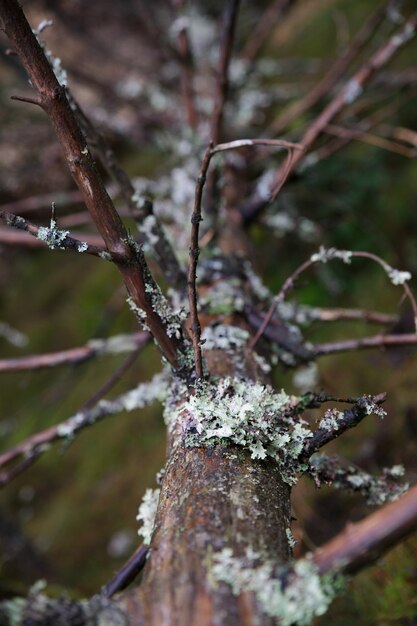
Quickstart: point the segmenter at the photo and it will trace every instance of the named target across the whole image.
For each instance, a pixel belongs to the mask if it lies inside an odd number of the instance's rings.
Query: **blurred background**
[[[89,3],[78,0],[28,0],[21,2],[33,28],[47,18],[53,21],[41,37],[68,73],[68,85],[86,113],[110,143],[139,191],[149,191],[182,260],[186,259],[193,190],[203,146],[207,144],[225,2],[105,0]],[[271,207],[250,228],[257,270],[273,294],[294,269],[322,245],[375,252],[396,268],[417,274],[417,106],[417,40],[412,40],[369,82],[360,97],[346,107],[321,137]],[[34,466],[3,487],[0,496],[0,595],[23,593],[39,578],[47,578],[51,590],[83,597],[98,591],[138,545],[136,511],[146,487],[155,487],[155,475],[164,464],[165,433],[160,406],[105,419],[67,445],[55,445]],[[345,82],[396,31],[415,8],[415,3],[342,0],[309,0],[246,2],[241,3],[230,73],[230,90],[224,117],[222,141],[246,137],[282,137],[298,141],[308,125]],[[0,226],[0,359],[84,346],[90,339],[137,331],[137,323],[127,306],[119,275],[112,266],[92,257],[42,249],[12,236],[12,231]],[[49,223],[52,201],[56,201],[58,224],[78,237],[95,232],[66,167],[59,147],[44,112],[29,104],[10,100],[10,96],[32,93],[24,72],[2,35],[0,71],[1,126],[0,161],[0,204],[40,225]],[[416,482],[417,460],[416,350],[410,347],[327,356],[320,359],[314,388],[344,396],[387,391],[387,419],[370,418],[330,448],[369,472],[403,463],[409,483]],[[0,452],[77,412],[127,357],[116,355],[47,370],[0,373]],[[320,623],[417,624],[417,539],[413,537],[372,568],[359,575]],[[291,298],[312,306],[372,309],[394,315],[390,332],[412,332],[412,317],[401,295],[377,265],[358,259],[351,264],[324,264],[303,277]],[[360,498],[314,486],[304,478],[294,491],[294,513],[298,553],[316,547],[369,510]],[[262,191],[283,157],[266,151],[231,157],[221,162],[244,173],[243,198]],[[315,104],[291,117],[292,105],[307,96],[339,58],[354,46],[355,37],[380,7],[386,9],[347,68]],[[196,123],[189,123],[180,88],[184,61],[178,50],[178,37],[186,17],[193,59]],[[381,330],[369,324],[343,321],[309,326],[304,336],[316,342],[372,335]],[[150,378],[161,366],[155,347],[147,346],[110,393],[110,398]],[[296,391],[293,371],[280,366],[274,372],[275,385]],[[113,185],[105,179],[123,216],[127,210]]]

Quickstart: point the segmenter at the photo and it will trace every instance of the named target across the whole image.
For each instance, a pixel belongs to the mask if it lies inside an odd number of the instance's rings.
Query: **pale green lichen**
[[[152,535],[154,530],[155,520],[160,494],[160,488],[155,489],[147,489],[144,495],[138,510],[137,520],[142,522],[142,524],[137,533],[142,536],[145,544],[148,545],[151,543]]]
[[[149,332],[150,329],[146,322],[147,314],[144,310],[137,305],[130,295],[126,300],[127,303],[137,319],[142,326],[144,330]]]
[[[323,482],[337,489],[358,493],[365,498],[368,505],[381,505],[396,500],[407,491],[409,487],[409,483],[401,483],[397,480],[402,477],[404,473],[404,468],[400,465],[394,466],[390,468],[384,468],[380,476],[374,476],[352,465],[345,466],[341,464],[337,457],[329,457],[323,454],[316,454],[310,460],[309,471],[318,486]]]
[[[331,409],[326,410],[325,415],[319,423],[319,428],[330,431],[335,431],[339,430],[340,422],[345,417],[343,412],[333,408],[329,408]]]
[[[293,625],[306,626],[310,624],[314,617],[324,614],[342,585],[340,579],[335,583],[334,577],[320,575],[316,566],[309,556],[295,562],[291,568],[278,570],[271,561],[261,562],[260,555],[248,548],[244,557],[235,557],[230,548],[225,548],[221,551],[214,554],[213,561],[210,571],[210,577],[217,582],[224,582],[231,586],[234,595],[238,595],[244,592],[253,592],[260,608],[265,615],[278,619],[280,626],[289,626]]]
[[[352,251],[346,250],[339,250],[335,248],[331,248],[327,249],[323,246],[320,246],[319,250],[320,251],[310,256],[310,260],[314,263],[320,262],[322,263],[326,263],[331,260],[335,259],[339,259],[345,263],[351,264],[352,255]]]
[[[306,393],[313,390],[317,386],[318,382],[319,376],[318,368],[316,363],[312,362],[307,365],[307,366],[299,368],[295,373],[293,377],[293,383],[296,388],[300,390],[301,393]]]
[[[297,543],[293,535],[290,527],[287,527],[285,532],[286,532],[287,541],[290,548],[292,550],[294,549]]]
[[[92,339],[86,344],[91,348],[99,355],[110,354],[116,354],[128,352],[135,350],[138,345],[133,335],[121,334],[105,339]]]
[[[406,271],[401,271],[396,269],[385,263],[384,262],[383,266],[392,284],[396,286],[404,285],[405,282],[411,280],[412,276],[410,272]]]
[[[104,250],[100,252],[99,252],[98,256],[104,260],[109,261],[113,260],[111,255],[110,252]]]
[[[209,326],[204,329],[201,335],[201,342],[204,350],[234,350],[237,348],[243,348],[250,336],[248,331],[239,327],[230,325],[219,324],[217,325]]]
[[[49,227],[39,227],[36,237],[47,244],[50,249],[64,249],[63,243],[69,234],[70,234],[68,230],[63,230],[58,228],[55,218],[51,218]]]
[[[175,336],[178,340],[181,336],[182,323],[184,318],[183,311],[174,311],[157,284],[153,283],[146,283],[145,290],[149,295],[151,302],[152,309],[156,312],[165,324],[166,332],[169,337]]]
[[[50,20],[43,20],[39,25],[37,29],[33,29],[32,33],[33,32],[39,44],[44,51],[45,55],[49,62],[57,80],[61,86],[66,87],[68,78],[66,70],[62,66],[60,58],[54,56],[50,50],[46,48],[45,44],[41,38],[41,34],[43,30],[47,27],[52,25],[54,23]]]
[[[239,279],[234,278],[230,278],[226,280],[220,280],[215,283],[201,296],[199,302],[202,309],[211,314],[224,315],[230,315],[235,312],[239,312],[244,309],[245,303],[241,287],[241,283]]]
[[[77,245],[77,251],[80,253],[86,252],[88,250],[88,246],[87,242],[79,242]]]
[[[105,417],[126,411],[130,412],[144,407],[155,401],[163,401],[167,397],[169,386],[169,376],[167,371],[162,371],[154,376],[151,381],[139,384],[137,387],[119,396],[113,400],[102,400],[95,406],[91,409],[79,412],[57,426],[57,433],[58,437],[71,440],[80,429],[93,424]]]
[[[11,626],[21,626],[23,623],[24,616],[27,605],[27,600],[23,598],[12,598],[14,599],[3,601],[1,604],[1,611],[4,615],[7,620],[8,620],[7,624]]]
[[[270,457],[277,461],[280,466],[284,480],[291,484],[296,483],[295,475],[299,471],[298,458],[307,439],[312,436],[312,432],[306,427],[306,423],[297,416],[298,399],[283,392],[277,393],[268,386],[245,379],[227,377],[216,382],[200,384],[194,395],[189,396],[173,410],[166,412],[167,421],[171,426],[179,422],[183,430],[187,435],[187,445],[192,447],[212,445],[219,442],[232,443],[248,449],[253,459],[264,459]]]

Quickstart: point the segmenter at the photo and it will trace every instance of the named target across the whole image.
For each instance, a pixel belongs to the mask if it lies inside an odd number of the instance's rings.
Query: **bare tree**
[[[183,159],[181,185],[194,184],[193,206],[187,203],[187,193],[174,195],[173,178],[137,188],[125,173],[105,137],[84,112],[67,85],[66,71],[41,40],[46,21],[33,31],[16,0],[0,0],[0,20],[12,51],[30,79],[31,91],[13,98],[39,107],[47,114],[88,214],[59,217],[55,205],[49,225],[38,226],[25,215],[46,198],[1,206],[0,215],[6,226],[0,240],[15,245],[47,245],[50,249],[94,255],[97,261],[115,264],[127,292],[127,301],[144,332],[98,340],[73,350],[0,361],[0,371],[49,368],[119,352],[131,353],[107,383],[77,413],[61,423],[35,434],[0,455],[0,485],[5,485],[44,455],[53,442],[67,440],[106,417],[162,400],[167,428],[167,458],[158,489],[147,491],[138,513],[144,542],[100,594],[81,602],[49,598],[37,587],[27,597],[6,601],[0,607],[0,624],[120,624],[155,625],[306,624],[326,611],[345,578],[358,572],[417,528],[417,486],[409,489],[401,481],[402,467],[386,468],[376,477],[318,451],[372,414],[383,417],[385,394],[336,397],[315,389],[314,380],[299,397],[273,387],[274,366],[296,367],[311,373],[319,357],[334,352],[417,344],[416,328],[402,335],[383,332],[368,337],[313,344],[304,340],[300,327],[306,321],[360,320],[388,327],[399,318],[381,312],[356,309],[318,309],[287,301],[299,278],[315,266],[332,262],[353,265],[358,258],[379,265],[390,282],[401,290],[417,323],[417,306],[408,284],[411,274],[394,268],[373,252],[321,247],[290,274],[274,297],[255,272],[249,226],[266,213],[291,177],[355,140],[370,141],[411,158],[416,148],[407,141],[413,134],[387,138],[370,132],[390,111],[372,111],[353,127],[345,123],[364,90],[413,37],[417,24],[417,12],[402,17],[396,1],[382,3],[317,85],[269,126],[269,134],[287,131],[293,120],[307,111],[311,116],[295,138],[265,138],[251,126],[241,135],[228,112],[235,80],[245,83],[255,73],[256,60],[275,23],[302,2],[269,2],[232,68],[240,1],[230,0],[224,6],[213,90],[207,90],[194,57],[192,33],[193,16],[181,0],[160,7],[163,24],[174,19],[170,34],[151,48],[158,30],[153,9],[141,4],[143,34],[159,63],[173,58],[179,68],[182,104],[176,149]],[[291,530],[291,489],[304,474],[316,481],[359,493],[381,508],[311,553],[292,559],[294,540]],[[154,379],[110,400],[103,399],[152,337],[166,366]],[[285,153],[280,165],[257,181],[250,180],[260,155]],[[66,229],[91,218],[100,236],[74,236]],[[134,238],[116,209],[113,197],[119,193],[126,206],[123,216],[137,223],[138,235]],[[329,405],[315,427],[308,412]],[[105,170],[113,180],[113,188],[106,187],[99,170]],[[166,195],[164,209],[153,206],[153,197]],[[166,294],[153,276],[155,271],[170,287]],[[189,249],[188,268],[180,260],[181,249]],[[123,591],[143,571],[140,584]],[[152,100],[164,98],[162,86]],[[175,238],[166,235],[171,225]],[[381,34],[377,28],[390,23]]]

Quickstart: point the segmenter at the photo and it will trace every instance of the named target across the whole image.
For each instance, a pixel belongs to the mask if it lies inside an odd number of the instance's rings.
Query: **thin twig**
[[[142,570],[146,562],[149,552],[149,547],[142,544],[138,547],[130,558],[103,588],[101,593],[106,597],[109,598],[115,594],[125,589],[137,576]]]
[[[191,326],[195,365],[195,370],[197,378],[203,378],[203,367],[201,347],[200,343],[201,335],[201,328],[198,315],[196,282],[197,276],[197,266],[199,254],[199,225],[202,220],[202,212],[201,208],[202,196],[208,169],[213,152],[213,147],[211,143],[206,150],[203,159],[195,191],[194,207],[191,219],[191,239],[189,252],[188,287],[188,294],[191,322]]]
[[[98,390],[86,401],[81,405],[80,409],[81,411],[92,408],[96,404],[119,382],[124,375],[135,362],[142,348],[138,347],[130,354],[127,357]],[[148,337],[150,339],[149,334]]]
[[[321,574],[332,572],[353,575],[379,558],[386,551],[398,543],[417,528],[417,486],[415,486],[397,500],[380,508],[379,510],[357,523],[351,523],[340,533],[313,554],[313,560]]]
[[[343,415],[337,419],[337,427],[333,428],[323,427],[318,429],[314,432],[313,436],[307,439],[300,457],[301,462],[306,462],[313,454],[326,445],[342,435],[346,431],[356,426],[368,415],[373,411],[373,407],[377,407],[385,401],[386,397],[385,392],[374,396],[365,396],[361,398],[351,407],[343,411]]]
[[[287,109],[282,112],[272,126],[271,130],[278,134],[283,133],[294,120],[307,111],[312,110],[315,105],[327,94],[329,94],[346,71],[349,66],[360,53],[363,48],[370,42],[376,30],[385,17],[388,7],[393,0],[388,0],[383,3],[367,20],[351,41],[349,46],[343,53],[331,66],[326,73],[302,99],[296,102]]]
[[[208,170],[212,156],[218,153],[250,146],[265,146],[279,148],[289,150],[303,150],[303,145],[283,140],[263,139],[241,139],[225,143],[217,144],[215,147],[211,142],[205,152],[195,190],[194,207],[191,219],[191,239],[189,251],[188,286],[188,294],[191,322],[191,326],[195,366],[197,378],[203,378],[203,368],[201,348],[200,344],[201,328],[198,315],[197,302],[196,276],[199,251],[199,225],[202,220],[202,207],[201,209],[203,191],[207,176]]]
[[[269,309],[260,328],[250,343],[250,348],[253,349],[269,324],[279,303],[283,302],[288,292],[294,288],[295,281],[308,269],[317,263],[321,262],[322,258],[316,258],[315,254],[299,266],[285,281],[279,293],[273,299]],[[333,250],[336,255],[331,258],[341,258],[346,255],[345,259],[349,262],[351,257],[362,258],[366,258],[375,262],[383,268],[386,273],[395,272],[385,261],[375,254],[363,251],[341,251]],[[414,315],[417,334],[417,304],[413,295],[406,281],[398,284],[403,288],[405,296],[409,299]]]
[[[111,337],[108,339],[99,339],[93,340],[84,346],[56,352],[36,355],[32,355],[0,360],[0,373],[4,372],[36,370],[55,367],[62,365],[77,365],[95,357],[107,354],[113,354],[132,351],[136,354],[137,350],[143,349],[150,340],[150,335],[145,332],[139,332],[131,335],[126,335]]]
[[[214,99],[213,110],[210,123],[210,139],[214,145],[218,143],[221,137],[224,111],[225,104],[227,100],[229,84],[228,75],[229,66],[232,52],[237,18],[239,10],[240,0],[228,0],[225,6],[223,21],[223,27],[220,45],[220,51],[219,64],[217,70],[217,79],[214,94]]]
[[[314,308],[314,318],[312,314],[310,318],[325,322],[346,320],[361,321],[384,325],[392,325],[398,321],[398,315],[387,314],[375,311],[359,309],[337,308]]]
[[[194,132],[197,128],[198,121],[195,103],[193,67],[193,55],[188,30],[188,20],[183,19],[180,14],[184,7],[184,0],[172,0],[172,4],[177,12],[177,21],[175,27],[178,23],[177,46],[177,50],[181,66],[181,83],[183,98],[186,113],[187,123]]]
[[[41,108],[42,108],[42,103],[40,99],[27,96],[19,95],[15,95],[10,97],[11,100],[32,104]]]
[[[308,126],[301,139],[306,151],[309,151],[314,143],[332,121],[343,109],[351,104],[362,92],[364,87],[377,72],[392,59],[397,52],[414,36],[417,25],[417,12],[415,12],[397,33],[389,38],[370,58],[366,60],[352,78],[347,81],[324,109]],[[271,185],[271,197],[265,200],[257,198],[251,200],[248,205],[241,207],[242,218],[247,224],[257,218],[266,208],[273,197],[273,193],[283,181],[292,175],[304,157],[305,153],[295,153],[289,168],[285,164],[279,168]]]
[[[44,249],[45,245],[45,242],[29,234],[22,231],[12,230],[9,228],[0,228],[0,243],[7,245],[34,248],[39,248]],[[105,249],[103,245],[104,243],[102,238],[98,235],[90,233],[78,233],[80,237],[79,241],[88,244],[88,246]]]
[[[347,128],[332,124],[329,124],[324,130],[325,133],[331,135],[344,139],[356,140],[400,155],[409,158],[416,158],[417,154],[416,149],[407,147],[402,144],[374,134],[358,129]]]
[[[259,54],[266,43],[272,31],[275,27],[279,19],[282,18],[286,11],[291,8],[296,4],[297,0],[274,0],[267,8],[256,24],[253,33],[245,45],[241,53],[242,58],[249,63],[253,62]]]
[[[330,354],[367,349],[373,349],[395,347],[401,347],[417,345],[417,334],[394,334],[390,335],[376,335],[369,337],[336,341],[327,343],[315,344],[312,350],[313,354],[317,357]]]
[[[50,249],[63,250],[70,250],[91,255],[109,261],[114,261],[117,259],[104,247],[99,247],[74,238],[69,235],[68,231],[60,230],[56,228],[39,227],[20,216],[2,211],[0,211],[0,218],[9,226],[28,233],[40,241],[42,245],[49,247]]]
[[[20,457],[29,458],[35,454],[33,462],[43,455],[53,442],[60,441],[70,441],[80,432],[86,428],[92,426],[107,417],[127,411],[131,411],[142,408],[159,399],[161,394],[162,375],[157,375],[155,380],[141,384],[137,387],[111,400],[102,400],[92,407],[77,413],[61,423],[48,428],[29,437],[21,442],[15,447],[0,455],[0,468],[4,467]]]

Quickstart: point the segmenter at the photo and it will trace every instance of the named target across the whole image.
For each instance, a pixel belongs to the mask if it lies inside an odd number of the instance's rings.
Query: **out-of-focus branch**
[[[108,583],[103,587],[102,592],[103,595],[109,598],[126,588],[137,576],[142,570],[146,562],[149,552],[149,547],[142,544],[135,551],[125,564],[120,569]]]
[[[357,350],[396,347],[400,347],[417,345],[417,334],[395,334],[391,335],[377,335],[369,337],[354,339],[343,340],[332,342],[316,344],[313,349],[313,353],[316,357],[326,355]]]
[[[328,125],[345,107],[355,101],[362,91],[364,87],[374,75],[378,71],[391,60],[396,53],[414,36],[415,29],[417,25],[417,11],[409,19],[400,31],[400,32],[393,36],[372,55],[370,59],[365,62],[349,81],[348,80],[322,112],[308,127],[301,140],[306,150],[309,150],[313,143],[322,133]],[[291,171],[294,171],[304,155],[299,154],[295,156],[292,164]],[[275,180],[275,184],[278,184],[282,174],[278,173]]]
[[[197,113],[195,105],[193,66],[193,55],[188,30],[188,21],[183,20],[180,14],[184,6],[184,0],[172,0],[172,4],[177,12],[177,22],[175,25],[177,28],[177,50],[181,66],[181,84],[187,121],[191,129],[195,131],[197,128]]]
[[[316,140],[324,132],[326,128],[343,109],[355,101],[362,91],[364,87],[377,72],[388,63],[401,48],[414,36],[417,25],[417,11],[407,21],[398,33],[394,35],[375,52],[357,71],[352,78],[348,80],[324,109],[308,126],[301,139],[306,151],[309,151]],[[296,169],[304,157],[305,153],[294,154],[289,168],[284,164],[277,172],[271,185],[270,198],[275,198],[277,188],[281,188],[283,179],[287,179]],[[248,223],[254,219],[267,207],[270,200],[254,199],[248,205],[241,208],[243,220]]]
[[[50,207],[54,202],[57,208],[66,206],[75,203],[83,203],[83,198],[82,193],[78,190],[72,191],[59,191],[51,193],[34,196],[11,202],[0,205],[0,211],[18,214],[36,211]]]
[[[259,54],[269,37],[273,29],[276,25],[279,19],[284,15],[287,10],[291,8],[296,4],[297,0],[272,0],[271,4],[267,8],[257,23],[253,33],[248,40],[241,53],[241,57],[247,62],[252,63]]]
[[[395,501],[384,506],[358,523],[349,523],[344,530],[314,553],[313,560],[321,574],[336,572],[352,575],[374,562],[385,552],[417,529],[417,486],[414,486],[405,494]]]
[[[229,67],[232,54],[236,25],[240,4],[240,0],[227,0],[224,11],[220,49],[213,99],[213,107],[210,122],[210,141],[214,145],[221,141],[223,133],[223,127],[224,111],[228,97],[229,87]],[[212,168],[208,176],[205,195],[207,212],[213,216],[213,220],[216,220],[218,213],[215,207],[215,198],[218,176],[217,168]]]
[[[134,351],[144,348],[150,339],[150,335],[145,332],[139,332],[131,335],[121,335],[112,337],[108,339],[99,339],[93,340],[84,346],[56,352],[0,360],[0,372],[25,371],[56,367],[62,365],[72,365],[79,364],[98,356]]]
[[[233,46],[237,18],[239,10],[240,0],[228,0],[225,7],[223,22],[223,28],[220,46],[220,53],[219,62],[217,70],[217,78],[214,96],[213,110],[210,125],[210,140],[216,145],[221,138],[224,109],[228,94],[229,83],[228,72]]]
[[[331,135],[344,139],[355,140],[377,147],[381,148],[408,158],[416,158],[417,153],[415,148],[410,148],[399,143],[377,135],[358,129],[347,128],[332,124],[329,124],[324,130],[325,133]]]
[[[311,109],[327,94],[331,91],[346,71],[348,67],[372,38],[376,30],[386,15],[387,9],[393,0],[388,0],[383,3],[368,19],[352,40],[349,46],[341,56],[334,62],[321,80],[315,84],[313,88],[300,100],[292,105],[287,109],[283,111],[272,125],[271,130],[277,134],[284,132],[292,122],[305,112]]]
[[[392,325],[398,321],[398,315],[387,314],[376,311],[358,309],[336,308],[314,308],[311,314],[311,319],[314,319],[325,322],[346,320],[357,321],[363,321],[383,325]]]
[[[110,401],[102,400],[93,407],[80,411],[63,422],[29,437],[10,450],[0,455],[0,468],[5,467],[19,457],[23,457],[22,468],[26,459],[32,459],[23,469],[30,465],[43,455],[52,443],[60,440],[65,441],[71,440],[81,431],[97,423],[107,417],[126,411],[131,411],[142,408],[163,397],[166,392],[166,380],[164,374],[157,374],[151,382],[142,384]],[[5,484],[7,476],[14,477],[13,468],[0,475],[0,485]]]
[[[116,264],[121,273],[130,296],[135,306],[146,313],[146,323],[151,332],[157,340],[163,354],[175,369],[179,369],[180,365],[178,356],[182,348],[182,341],[168,331],[167,324],[153,307],[151,298],[147,290],[150,274],[142,254],[138,254],[103,184],[66,96],[65,87],[59,83],[42,49],[16,0],[4,0],[0,6],[0,18],[3,29],[10,40],[25,69],[60,142],[72,175],[78,187],[82,191],[85,203],[93,218],[109,252],[118,260]]]

